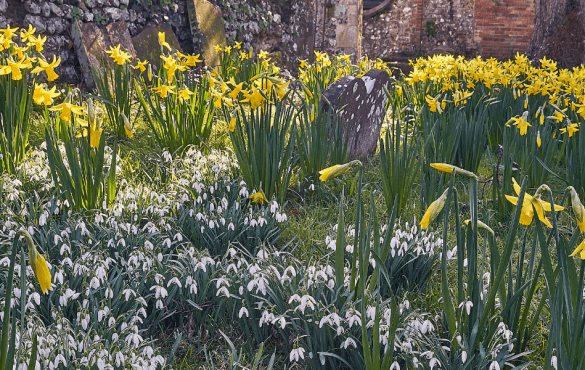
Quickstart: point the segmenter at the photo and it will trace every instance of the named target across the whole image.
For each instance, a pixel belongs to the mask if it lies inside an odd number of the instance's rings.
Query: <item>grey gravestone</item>
[[[360,78],[349,76],[343,77],[336,81],[325,90],[323,97],[327,99],[338,113],[344,125],[344,138],[347,142],[348,148],[348,157],[353,158],[365,158],[372,155],[376,150],[380,134],[380,130],[385,116],[387,97],[383,86],[390,90],[390,78],[387,72],[377,69],[372,69]],[[325,110],[328,104],[322,104]]]
[[[203,44],[203,58],[206,65],[211,67],[218,68],[220,64],[219,57],[216,53],[214,47],[219,44],[223,47],[227,46],[224,22],[220,8],[205,0],[187,0],[187,6],[191,30],[194,36],[199,29],[205,37]]]
[[[109,24],[105,27],[99,27],[94,23],[83,23],[76,21],[72,23],[72,37],[75,49],[85,84],[91,88],[95,87],[95,83],[93,77],[92,68],[101,68],[101,60],[105,61],[113,66],[113,62],[109,56],[105,51],[120,44],[122,50],[129,53],[134,59],[136,55],[126,23],[122,21]]]

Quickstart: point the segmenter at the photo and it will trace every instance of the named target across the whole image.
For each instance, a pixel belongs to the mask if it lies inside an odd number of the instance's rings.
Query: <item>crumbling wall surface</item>
[[[364,37],[363,41],[364,53],[372,57],[386,58],[396,54],[430,53],[438,47],[445,47],[461,54],[467,54],[475,49],[473,44],[474,18],[474,0],[394,0],[391,5],[379,14],[364,20]]]
[[[512,56],[517,52],[524,53],[528,47],[534,27],[534,0],[478,0],[475,6],[475,20],[476,24],[474,38],[475,42],[479,48],[479,52],[484,58],[493,57],[500,59],[506,59]]]
[[[422,51],[431,52],[437,47],[445,46],[460,54],[465,54],[473,49],[474,11],[475,0],[425,0],[424,7],[423,17],[421,26],[422,30]]]
[[[364,18],[364,28],[362,44],[364,54],[373,57],[379,57],[383,58],[388,57],[396,53],[413,53],[418,47],[420,40],[415,37],[417,33],[417,22],[420,23],[420,16],[416,17],[416,11],[420,6],[420,0],[396,0],[382,12],[372,17]]]
[[[315,42],[314,46],[316,51],[317,50],[331,54],[347,54],[351,55],[355,58],[360,58],[362,51],[362,31],[363,27],[362,16],[362,0],[314,0],[315,10]]]

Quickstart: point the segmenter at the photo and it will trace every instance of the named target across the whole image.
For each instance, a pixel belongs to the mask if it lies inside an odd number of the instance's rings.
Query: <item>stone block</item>
[[[203,58],[206,65],[216,68],[220,65],[219,56],[216,54],[214,46],[219,44],[223,47],[227,46],[224,22],[221,11],[218,7],[205,0],[187,0],[187,4],[190,26],[193,35],[197,34],[198,29],[204,35],[203,48]],[[198,41],[194,40],[195,44]]]
[[[387,72],[373,68],[361,78],[357,78],[350,76],[343,77],[335,82],[323,92],[323,97],[331,103],[333,108],[339,115],[345,131],[344,138],[348,146],[348,157],[353,158],[366,158],[375,153],[380,136],[380,131],[386,112],[387,97],[383,87],[390,88],[390,78]],[[329,109],[326,103],[322,102],[323,109]]]
[[[91,88],[95,87],[92,68],[101,68],[102,61],[107,64],[113,67],[113,63],[109,55],[104,51],[121,44],[121,50],[130,53],[134,58],[136,55],[129,32],[125,22],[118,22],[112,23],[105,27],[100,27],[93,23],[82,23],[76,20],[72,25],[72,29],[71,33],[75,50],[80,66],[84,83]]]
[[[145,29],[139,34],[132,38],[132,42],[138,58],[142,61],[147,60],[152,64],[160,66],[161,62],[161,47],[158,41],[158,32],[165,32],[165,40],[175,52],[175,50],[181,51],[179,43],[175,35],[170,26],[164,26],[150,27]]]

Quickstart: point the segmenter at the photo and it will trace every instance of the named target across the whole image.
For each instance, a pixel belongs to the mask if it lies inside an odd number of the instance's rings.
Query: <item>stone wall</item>
[[[102,25],[106,25],[117,21],[125,21],[131,36],[134,36],[147,27],[168,23],[175,33],[184,51],[193,52],[200,49],[200,45],[193,43],[188,20],[185,1],[152,0],[27,0],[23,2],[19,0],[0,0],[0,28],[10,25],[27,28],[29,23],[39,32],[47,36],[44,53],[46,58],[52,59],[53,55],[61,58],[61,65],[55,70],[60,76],[59,82],[77,84],[82,81],[81,74],[77,63],[71,35],[71,24],[73,20],[79,20],[84,23],[91,22]],[[3,1],[7,6],[2,6]]]
[[[505,59],[517,52],[525,52],[531,37],[534,24],[534,0],[394,0],[391,5],[379,14],[364,20],[363,53],[373,57],[391,58],[399,54],[414,55],[423,55],[433,53],[433,51],[448,51],[469,56],[481,55],[486,58],[493,57]]]

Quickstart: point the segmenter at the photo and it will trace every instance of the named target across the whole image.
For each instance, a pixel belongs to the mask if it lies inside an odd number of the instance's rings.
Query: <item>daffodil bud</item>
[[[493,235],[494,235],[494,231],[491,228],[481,221],[478,220],[477,222],[478,228],[483,229],[489,232]],[[467,225],[469,224],[471,220],[466,220],[463,222]]]
[[[566,188],[570,192],[571,198],[571,202],[573,211],[578,222],[580,223],[584,222],[584,220],[585,212],[584,207],[580,200],[579,196],[574,187],[570,186]]]
[[[89,121],[92,122],[96,122],[96,115],[92,99],[89,99],[87,103],[88,105],[88,113]]]
[[[432,163],[430,166],[433,168],[443,172],[451,174],[455,171],[456,175],[457,174],[463,175],[470,178],[478,179],[478,176],[474,174],[475,173],[463,169],[456,166],[444,163]]]
[[[347,172],[355,166],[360,166],[363,164],[359,160],[355,160],[348,163],[341,165],[335,165],[320,171],[319,172],[321,176],[318,178],[322,181],[326,181],[329,179],[337,177]]]
[[[429,225],[439,214],[442,210],[445,204],[449,189],[447,188],[439,198],[433,202],[431,204],[425,213],[420,223],[421,229],[426,229]]]
[[[539,186],[539,187],[536,191],[534,195],[534,198],[540,199],[542,195],[543,192],[545,191],[549,192],[550,190],[550,189],[547,184],[543,184]]]
[[[29,263],[39,283],[42,293],[46,294],[47,290],[51,290],[51,275],[46,262],[43,256],[37,252],[37,250],[33,240],[30,234],[25,230],[19,230],[16,234],[24,237],[28,248],[29,259]]]

